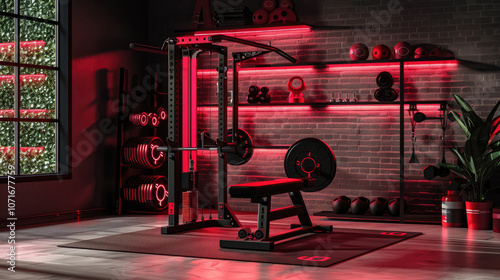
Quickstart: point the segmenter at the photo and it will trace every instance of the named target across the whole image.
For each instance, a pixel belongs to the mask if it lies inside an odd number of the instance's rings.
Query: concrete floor
[[[58,248],[57,245],[82,240],[159,227],[167,224],[167,216],[147,216],[135,216],[105,217],[92,220],[16,230],[17,261],[15,273],[7,271],[8,264],[5,258],[8,252],[7,241],[8,232],[1,232],[0,258],[0,279],[199,279],[357,279],[500,279],[500,234],[489,231],[474,231],[463,228],[444,228],[439,225],[429,225],[335,221],[313,216],[314,223],[332,224],[336,227],[347,228],[424,232],[421,236],[378,250],[348,261],[325,268],[192,258],[78,249]],[[238,215],[239,219],[246,225],[256,224],[252,215]]]

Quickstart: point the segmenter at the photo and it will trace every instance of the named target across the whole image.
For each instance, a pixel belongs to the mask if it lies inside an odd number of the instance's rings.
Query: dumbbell
[[[269,93],[269,88],[265,86],[260,89],[261,94],[258,95],[258,99],[260,103],[270,103],[271,101],[271,97]]]
[[[337,214],[346,214],[349,209],[351,203],[351,199],[345,196],[339,196],[333,200],[332,207],[334,213]]]
[[[249,87],[249,94],[247,98],[247,102],[251,104],[258,103],[259,101],[259,96],[260,88],[257,86],[253,85]]]
[[[364,215],[368,209],[370,204],[370,200],[365,197],[361,196],[360,196],[352,200],[352,201],[350,205],[351,209],[351,213],[354,215]]]
[[[442,167],[438,167],[431,165],[427,165],[423,170],[424,176],[427,180],[431,180],[438,176],[441,177],[445,177],[449,175],[450,174],[450,170],[448,168]]]
[[[370,211],[373,215],[378,216],[385,214],[388,208],[388,201],[385,199],[381,197],[377,197],[376,199],[372,200],[369,207],[370,209]]]

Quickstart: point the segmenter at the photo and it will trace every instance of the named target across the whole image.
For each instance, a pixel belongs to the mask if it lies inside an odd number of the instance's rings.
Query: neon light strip
[[[319,107],[308,105],[303,105],[289,106],[285,105],[281,106],[266,106],[262,105],[248,106],[240,106],[238,110],[251,111],[313,111],[315,110],[322,111],[326,110],[331,111],[350,111],[354,112],[371,111],[377,111],[386,110],[390,109],[399,110],[400,106],[401,105],[397,103],[393,104],[371,104],[355,105],[355,103],[351,105],[327,105]],[[434,111],[438,110],[441,106],[438,104],[417,104],[418,111],[426,111],[424,110]],[[199,110],[206,111],[217,111],[217,109],[214,105],[214,107],[199,107]],[[409,105],[405,103],[405,110],[409,110]],[[228,106],[228,112],[231,112],[231,108]]]
[[[383,70],[390,70],[388,69],[396,70],[400,67],[399,62],[381,62],[379,63],[356,63],[336,64],[314,65],[279,66],[278,66],[243,68],[240,69],[239,73],[267,73],[280,72],[289,74],[288,70],[293,70],[294,72],[333,71],[350,71]],[[419,69],[427,70],[429,69],[450,70],[458,68],[458,60],[453,60],[451,61],[438,61],[434,62],[430,61],[419,61],[405,62],[404,67],[406,70]],[[216,70],[208,69],[203,69],[196,72],[201,75],[213,75],[217,73]],[[232,69],[228,70],[231,74]]]
[[[190,79],[191,78],[190,71],[190,67],[191,65],[189,56],[183,56],[182,59],[182,122],[182,129],[183,127],[182,136],[182,147],[190,147],[190,123],[191,125],[190,116],[191,118],[190,109],[190,88],[191,84]],[[182,164],[182,172],[188,172],[189,166],[189,151],[182,151],[183,155]]]
[[[40,82],[45,82],[46,78],[47,78],[45,74],[30,74],[28,75],[20,75],[20,78],[21,82],[37,82],[42,83]],[[3,81],[11,82],[13,83],[15,79],[15,75],[0,75],[0,82],[5,82]]]
[[[191,59],[190,77],[191,81],[190,96],[190,101],[191,105],[190,112],[191,113],[190,120],[190,134],[191,132],[190,147],[197,147],[197,61],[196,57]],[[192,158],[194,162],[194,170],[197,170],[197,154],[193,151],[190,152]]]
[[[223,35],[235,34],[242,35],[250,35],[254,34],[257,35],[261,35],[264,33],[271,33],[268,35],[280,35],[285,34],[291,32],[311,32],[311,27],[307,25],[293,25],[291,26],[271,26],[259,27],[236,29],[215,30],[199,31],[195,31],[193,35],[198,36],[214,35],[218,34]]]

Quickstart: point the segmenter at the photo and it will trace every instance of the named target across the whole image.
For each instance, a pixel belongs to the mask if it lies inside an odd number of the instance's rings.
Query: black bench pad
[[[315,187],[316,180],[312,178],[294,179],[296,178],[283,178],[285,179],[280,179],[256,182],[246,183],[234,185],[229,187],[229,193],[232,198],[244,198],[261,197],[270,196],[276,194],[286,193]]]

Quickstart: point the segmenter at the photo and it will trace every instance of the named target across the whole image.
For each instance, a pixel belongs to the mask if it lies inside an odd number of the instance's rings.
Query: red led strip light
[[[261,67],[241,68],[239,73],[274,73],[279,72],[288,74],[290,70],[297,72],[333,71],[360,71],[383,70],[396,70],[400,67],[399,62],[380,62],[378,63],[368,63],[364,64],[360,63],[356,63],[315,65],[278,66]],[[426,70],[430,69],[441,70],[453,70],[457,68],[459,64],[457,60],[452,60],[448,61],[413,61],[404,63],[404,68],[407,70]],[[197,70],[199,75],[213,75],[217,73],[216,70],[208,69]],[[232,72],[231,68],[228,72]]]

